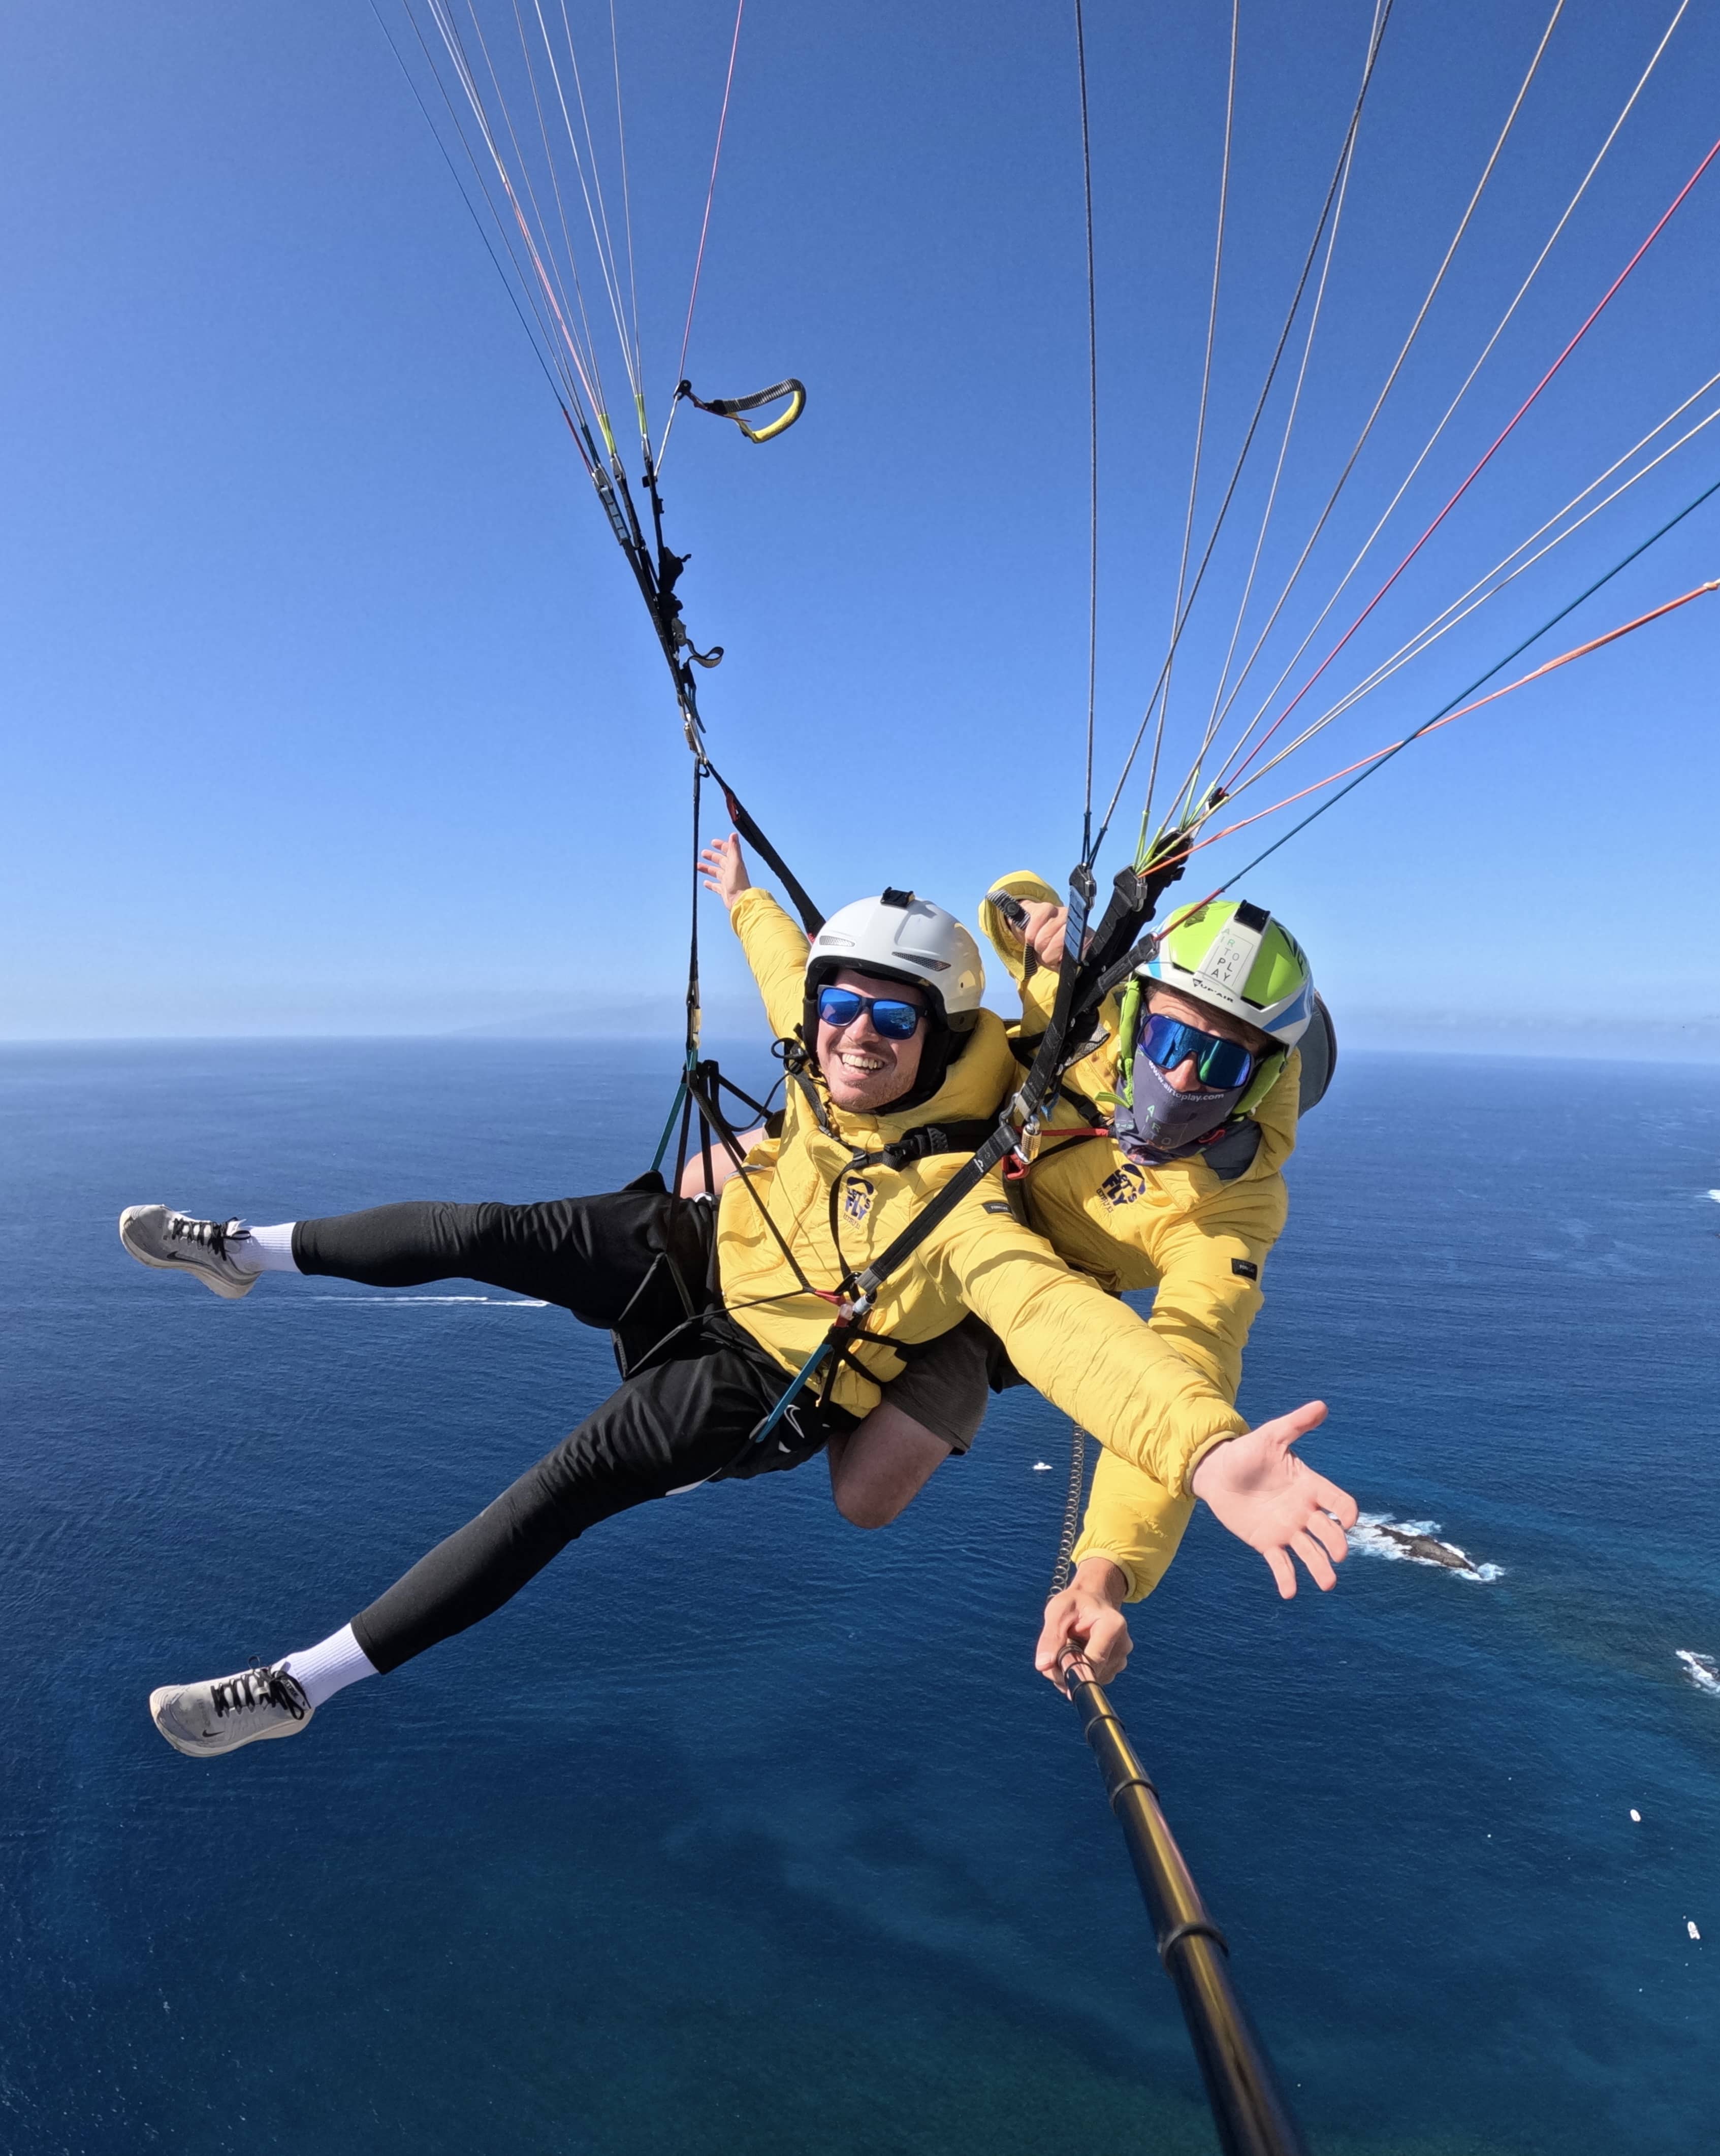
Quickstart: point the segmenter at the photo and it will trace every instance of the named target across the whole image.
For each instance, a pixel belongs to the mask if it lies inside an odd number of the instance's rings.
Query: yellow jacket
[[[1295,1147],[1301,1060],[1295,1054],[1255,1115],[1261,1132],[1259,1151],[1241,1175],[1226,1183],[1199,1157],[1148,1168],[1129,1161],[1111,1138],[1056,1141],[1055,1129],[1089,1120],[1065,1101],[1048,1118],[1044,1147],[1024,1183],[1028,1219],[1069,1264],[1113,1291],[1154,1290],[1149,1329],[1227,1402],[1235,1404],[1248,1332],[1262,1301],[1259,1276],[1288,1214],[1282,1166]],[[1193,1503],[1106,1454],[1098,1465],[1076,1556],[1106,1555],[1128,1576],[1130,1599],[1150,1592],[1172,1559]],[[1055,992],[1056,970],[1038,968],[1024,979],[1024,954],[988,897],[981,909],[981,925],[1022,991],[1024,1033],[1042,1031]],[[1107,1113],[1116,1097],[1116,999],[1100,1013],[1106,1039],[1068,1075],[1065,1084]],[[1019,872],[992,886],[1020,900],[1061,903],[1060,894],[1037,875]]]
[[[914,1342],[938,1337],[971,1310],[1004,1340],[1020,1375],[1123,1460],[1173,1492],[1185,1492],[1188,1474],[1211,1445],[1246,1427],[1214,1380],[1128,1309],[1065,1265],[1043,1236],[1016,1222],[995,1177],[971,1191],[883,1286],[866,1329]],[[933,1156],[898,1170],[852,1168],[855,1152],[875,1152],[921,1124],[989,1116],[997,1111],[1018,1077],[1002,1021],[986,1011],[932,1100],[898,1117],[851,1115],[825,1104],[835,1137],[820,1132],[798,1088],[790,1086],[783,1135],[757,1146],[721,1194],[717,1224],[718,1276],[728,1312],[788,1373],[801,1368],[829,1327],[832,1307],[800,1288],[762,1214],[765,1208],[813,1286],[830,1290],[880,1253],[962,1163],[963,1155]],[[744,892],[731,914],[778,1036],[791,1034],[802,1018],[807,939],[767,892]],[[845,1366],[834,1387],[836,1404],[859,1415],[868,1412],[902,1359],[882,1344],[860,1348],[869,1377]],[[834,1185],[840,1256],[832,1246],[829,1205]]]

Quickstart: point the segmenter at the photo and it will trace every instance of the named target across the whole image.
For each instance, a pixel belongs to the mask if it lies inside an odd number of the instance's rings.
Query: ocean
[[[1215,2146],[1175,2005],[1074,1714],[1029,1666],[1064,1497],[1065,1426],[1030,1394],[1012,1393],[896,1527],[862,1535],[835,1515],[821,1468],[680,1496],[594,1529],[492,1621],[331,1704],[301,1737],[208,1763],[175,1756],[146,1722],[150,1687],[274,1657],[327,1633],[566,1431],[614,1381],[608,1345],[559,1312],[464,1286],[403,1296],[274,1277],[237,1305],[128,1260],[113,1224],[131,1201],[275,1220],[413,1196],[528,1198],[614,1187],[647,1164],[671,1091],[672,1050],[615,1044],[396,1041],[25,1047],[0,1050],[0,1634],[8,1706],[0,1769],[0,2143],[12,2155],[485,2156],[1194,2156]],[[1233,1970],[1320,2156],[1654,2156],[1714,2148],[1720,2005],[1720,1070],[1352,1055],[1306,1130],[1241,1404],[1260,1416],[1318,1395],[1332,1413],[1305,1450],[1377,1519],[1434,1528],[1471,1554],[1483,1578],[1357,1548],[1332,1593],[1280,1604],[1259,1558],[1200,1519],[1159,1594],[1132,1613],[1137,1652],[1113,1695],[1233,1952]]]

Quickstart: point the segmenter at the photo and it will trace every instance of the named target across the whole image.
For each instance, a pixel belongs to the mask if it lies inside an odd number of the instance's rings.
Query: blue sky
[[[17,3],[0,28],[0,669],[8,717],[0,816],[0,1036],[427,1031],[528,1024],[673,1029],[685,942],[687,761],[647,621],[512,312],[367,8]],[[749,4],[689,372],[707,394],[801,375],[811,393],[801,426],[766,449],[696,413],[679,419],[665,482],[693,634],[729,654],[703,689],[712,752],[825,904],[904,881],[969,915],[991,875],[1027,864],[1062,876],[1078,850],[1087,600],[1084,285],[1072,33],[1060,6]],[[1351,1039],[1577,1040],[1603,980],[1695,1051],[1720,1054],[1720,963],[1714,957],[1717,596],[1418,747],[1271,861],[1248,886],[1299,932]],[[1218,180],[1229,9],[1093,3],[1088,14],[1099,279],[1102,527],[1098,773],[1106,792],[1164,649],[1193,439]],[[1552,0],[1397,0],[1369,106],[1264,576],[1293,557],[1425,290],[1543,28]],[[1719,367],[1720,164],[1353,650],[1375,658],[1415,629]],[[1667,25],[1675,0],[1571,0],[1451,275],[1286,620],[1310,620],[1478,352]],[[1198,533],[1209,525],[1323,192],[1358,77],[1369,6],[1245,4],[1228,239]],[[1720,18],[1696,4],[1553,256],[1332,627],[1345,626],[1585,316],[1712,141]],[[670,387],[732,20],[721,5],[629,0],[621,26],[648,378]],[[1720,473],[1718,423],[1288,766],[1286,791],[1405,732]],[[1720,496],[1525,659],[1524,667],[1720,572]],[[1255,527],[1240,513],[1178,660],[1172,748],[1209,706]],[[712,919],[709,988],[718,1017],[746,1010],[737,960]]]

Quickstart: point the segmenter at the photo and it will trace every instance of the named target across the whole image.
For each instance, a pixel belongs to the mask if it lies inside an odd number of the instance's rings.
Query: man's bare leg
[[[954,1448],[885,1399],[852,1433],[832,1437],[826,1445],[833,1497],[840,1513],[852,1524],[863,1528],[878,1528],[895,1520]]]
[[[677,1188],[679,1196],[694,1198],[706,1194],[703,1152],[695,1147],[685,1164]],[[719,1192],[737,1171],[737,1165],[724,1146],[713,1137],[711,1152],[711,1193]],[[743,1156],[766,1137],[766,1127],[762,1123],[737,1134],[737,1142]]]

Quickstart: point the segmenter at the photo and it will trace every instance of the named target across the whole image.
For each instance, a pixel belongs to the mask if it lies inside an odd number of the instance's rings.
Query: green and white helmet
[[[1267,1034],[1286,1050],[1299,1044],[1314,1014],[1314,992],[1311,966],[1300,945],[1270,913],[1245,901],[1213,902],[1173,922],[1151,958],[1137,969],[1138,975],[1204,1001]]]

